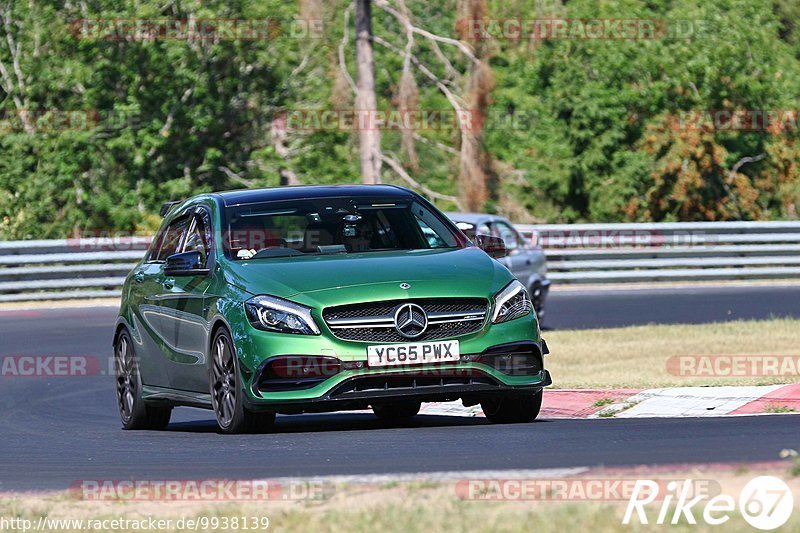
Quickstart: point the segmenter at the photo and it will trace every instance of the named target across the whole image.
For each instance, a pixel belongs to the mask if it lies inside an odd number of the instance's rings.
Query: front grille
[[[484,325],[488,309],[488,300],[473,298],[461,298],[459,299],[429,299],[388,301],[332,307],[323,310],[323,319],[336,337],[344,340],[364,342],[386,343],[430,341],[461,336],[476,332]],[[401,306],[409,303],[416,304],[423,308],[428,317],[428,327],[422,335],[412,338],[401,335],[395,328],[394,318],[396,310]]]

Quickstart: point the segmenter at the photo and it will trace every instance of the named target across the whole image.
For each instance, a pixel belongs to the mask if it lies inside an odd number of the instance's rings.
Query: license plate
[[[412,365],[442,362],[452,362],[460,360],[459,340],[447,341],[372,346],[367,347],[368,367],[386,367]]]

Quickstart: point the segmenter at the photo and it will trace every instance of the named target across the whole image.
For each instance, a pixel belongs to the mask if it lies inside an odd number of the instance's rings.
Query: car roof
[[[394,185],[359,185],[314,185],[292,186],[257,189],[247,189],[216,193],[226,206],[231,206],[272,201],[314,198],[337,197],[353,197],[412,198],[416,195],[410,190]]]

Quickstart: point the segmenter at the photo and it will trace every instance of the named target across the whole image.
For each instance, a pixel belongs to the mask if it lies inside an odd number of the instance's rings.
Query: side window
[[[152,262],[157,261],[158,254],[168,228],[162,225],[159,229],[154,237],[151,243],[146,256],[146,262]]]
[[[508,250],[514,250],[523,247],[524,242],[520,237],[516,230],[508,224],[502,221],[492,222],[492,235],[503,239]]]
[[[448,247],[447,243],[424,221],[422,219],[415,215],[416,220],[420,227],[425,238],[429,248],[444,248]]]
[[[209,255],[211,240],[211,228],[209,216],[203,209],[192,218],[183,247],[183,252],[197,251],[201,253],[202,259],[202,263],[205,264]]]
[[[442,221],[437,218],[433,213],[416,202],[410,206],[422,233],[429,247],[434,248],[448,248],[457,246],[457,241],[455,236]]]
[[[191,217],[182,217],[170,223],[163,235],[158,254],[152,259],[155,261],[165,261],[167,257],[178,252],[188,228]]]

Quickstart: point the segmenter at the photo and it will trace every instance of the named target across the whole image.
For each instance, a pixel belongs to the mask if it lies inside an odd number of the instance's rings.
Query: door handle
[[[136,274],[135,272],[133,279],[136,284],[142,284],[145,278],[144,273],[142,272],[137,272]]]
[[[171,290],[174,286],[175,282],[174,278],[167,278],[162,281],[162,283],[163,287],[168,290]]]

